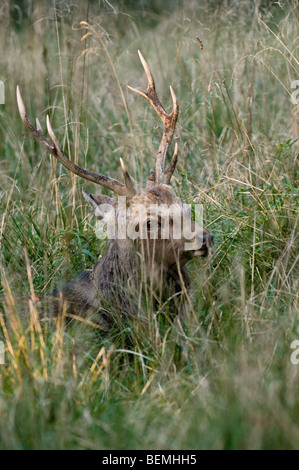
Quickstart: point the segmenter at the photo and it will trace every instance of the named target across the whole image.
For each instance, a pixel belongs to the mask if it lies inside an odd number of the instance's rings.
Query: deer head
[[[117,247],[119,253],[118,258],[125,264],[129,264],[134,256],[146,265],[146,271],[149,277],[155,276],[159,278],[159,274],[166,270],[173,270],[180,273],[186,262],[193,257],[204,257],[209,254],[213,243],[213,237],[209,232],[194,221],[190,221],[190,227],[191,235],[186,237],[183,231],[175,233],[182,225],[189,214],[189,208],[175,193],[170,184],[178,159],[178,147],[176,143],[172,159],[167,167],[166,158],[172,141],[179,112],[178,102],[171,86],[170,89],[173,105],[172,113],[167,114],[156,93],[154,79],[147,63],[139,51],[138,51],[147,79],[148,85],[146,91],[128,87],[134,92],[146,98],[162,120],[163,126],[163,134],[157,155],[155,171],[151,171],[147,179],[145,188],[135,188],[122,159],[120,160],[124,184],[110,177],[81,168],[69,160],[59,144],[47,115],[47,127],[51,142],[43,135],[39,120],[35,128],[28,118],[20,92],[17,86],[17,98],[20,115],[25,125],[45,149],[49,152],[64,166],[76,175],[100,185],[113,191],[118,197],[114,198],[103,195],[93,195],[84,190],[83,195],[95,212],[96,216],[105,223],[113,223],[114,236],[110,243]],[[107,259],[111,251],[108,248],[106,256]]]

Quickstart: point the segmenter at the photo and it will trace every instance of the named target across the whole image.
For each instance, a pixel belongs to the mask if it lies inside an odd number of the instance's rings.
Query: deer
[[[153,309],[169,303],[171,314],[176,317],[181,311],[184,297],[190,286],[190,281],[186,264],[192,258],[208,257],[214,244],[212,234],[194,220],[190,221],[191,235],[188,239],[182,233],[179,237],[174,237],[174,219],[179,225],[190,208],[176,194],[170,183],[178,161],[178,146],[176,142],[171,162],[167,165],[167,157],[173,138],[179,113],[179,105],[171,85],[172,109],[171,113],[166,112],[158,97],[153,76],[147,63],[139,50],[139,57],[147,79],[147,88],[142,90],[128,86],[130,90],[146,99],[161,119],[163,126],[163,132],[156,158],[156,168],[150,172],[145,185],[136,188],[122,159],[120,161],[124,182],[79,167],[66,156],[54,133],[48,115],[46,121],[50,142],[44,135],[40,123],[37,118],[35,127],[28,118],[19,87],[17,85],[17,100],[20,116],[24,124],[37,141],[67,169],[76,175],[110,190],[114,193],[115,198],[102,194],[92,194],[84,190],[83,196],[100,222],[107,225],[114,217],[114,230],[120,229],[122,223],[124,233],[133,223],[135,236],[131,237],[122,234],[109,238],[106,250],[92,267],[88,268],[75,279],[58,288],[53,295],[55,301],[50,311],[56,315],[63,304],[68,316],[90,319],[105,332],[109,332],[114,325],[140,315],[140,300],[142,296],[146,299],[146,306],[150,304]],[[168,237],[162,236],[164,226],[168,226]],[[121,210],[125,223],[119,217]],[[150,209],[159,207],[154,211]]]

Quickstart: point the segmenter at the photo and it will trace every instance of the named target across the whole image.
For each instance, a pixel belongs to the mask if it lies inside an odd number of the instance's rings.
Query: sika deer
[[[189,259],[208,255],[213,244],[212,234],[191,220],[192,237],[183,235],[176,236],[175,229],[181,228],[185,217],[189,214],[187,205],[175,195],[173,188],[169,184],[177,163],[178,151],[177,143],[170,164],[166,168],[166,157],[171,144],[179,112],[176,96],[170,86],[173,105],[171,114],[166,113],[156,93],[154,79],[146,62],[139,51],[139,56],[147,77],[148,87],[143,91],[129,87],[133,91],[146,98],[163,121],[163,134],[156,160],[156,170],[150,173],[145,188],[136,190],[121,158],[120,160],[124,179],[124,184],[110,177],[83,169],[76,165],[67,158],[59,144],[47,116],[47,128],[52,144],[43,135],[38,119],[36,129],[28,119],[18,86],[17,98],[20,115],[25,125],[39,142],[63,165],[72,172],[81,177],[112,190],[118,196],[114,198],[103,195],[94,195],[84,191],[84,197],[91,206],[99,220],[112,226],[113,235],[108,244],[107,250],[93,266],[85,271],[75,280],[67,284],[56,293],[56,297],[65,302],[67,315],[88,317],[108,331],[115,320],[140,314],[141,297],[145,298],[152,306],[172,300],[171,311],[176,314],[180,309],[180,297],[189,285],[189,280],[185,264]],[[155,301],[150,302],[149,297]]]

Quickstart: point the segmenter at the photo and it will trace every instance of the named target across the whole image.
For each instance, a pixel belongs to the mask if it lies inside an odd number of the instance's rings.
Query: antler
[[[17,101],[20,115],[25,125],[43,147],[49,152],[64,166],[69,170],[78,176],[107,188],[119,195],[132,196],[135,192],[132,183],[127,171],[124,166],[123,162],[121,162],[122,170],[125,177],[125,185],[114,179],[103,175],[99,173],[95,173],[81,168],[69,160],[60,146],[51,126],[49,118],[47,115],[47,127],[49,135],[53,143],[53,145],[49,142],[42,132],[41,126],[37,118],[37,124],[37,128],[34,127],[27,115],[23,101],[20,92],[18,85],[17,88]]]
[[[158,150],[156,164],[156,183],[163,183],[167,181],[168,184],[175,168],[177,160],[177,149],[176,149],[170,165],[167,169],[165,169],[167,153],[169,149],[173,136],[178,116],[179,110],[177,99],[171,86],[170,88],[173,104],[173,111],[169,114],[167,113],[161,103],[156,93],[154,79],[147,63],[140,52],[138,51],[139,56],[148,80],[148,86],[146,90],[140,90],[128,86],[129,89],[137,93],[147,99],[160,117],[163,123],[163,136]]]

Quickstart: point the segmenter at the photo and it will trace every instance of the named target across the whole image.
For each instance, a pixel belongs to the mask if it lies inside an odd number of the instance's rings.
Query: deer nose
[[[212,233],[207,233],[209,234],[203,234],[203,246],[211,245],[212,247],[214,244],[214,238]]]

